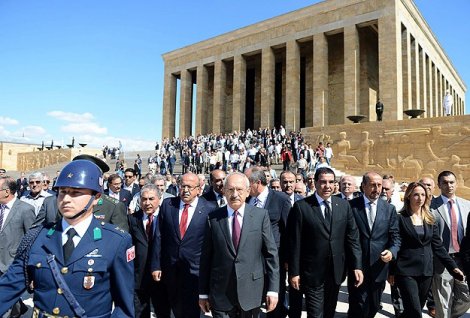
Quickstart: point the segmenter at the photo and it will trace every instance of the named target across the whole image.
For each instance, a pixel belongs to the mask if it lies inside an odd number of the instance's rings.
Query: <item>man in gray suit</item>
[[[228,205],[218,209],[209,214],[200,261],[199,286],[199,304],[202,311],[207,312],[211,311],[214,318],[259,317],[261,303],[266,289],[266,311],[271,311],[277,306],[279,287],[279,268],[277,247],[272,232],[268,211],[244,203],[250,192],[250,185],[247,177],[240,173],[236,172],[229,175],[224,182],[224,194]]]
[[[467,220],[470,210],[470,201],[464,199],[456,196],[457,183],[455,174],[450,171],[442,171],[438,177],[438,186],[441,191],[441,195],[432,199],[430,208],[435,216],[444,246],[460,268],[463,269],[462,259],[460,253],[460,245],[467,226]],[[461,282],[453,278],[440,262],[434,257],[434,274],[432,286],[432,290],[435,303],[436,317],[441,318],[459,317],[465,314],[470,307],[470,298],[468,286],[465,282]]]
[[[4,176],[0,178],[0,276],[5,273],[15,257],[17,248],[24,235],[31,226],[35,218],[35,208],[30,204],[23,202],[16,198],[17,185],[16,180],[8,176]],[[26,307],[20,301],[13,306],[9,317],[19,317],[23,313],[21,309]]]

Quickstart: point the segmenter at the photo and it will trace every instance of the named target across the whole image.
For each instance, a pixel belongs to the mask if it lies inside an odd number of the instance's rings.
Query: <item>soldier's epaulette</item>
[[[128,234],[126,231],[117,226],[113,224],[110,224],[105,222],[101,222],[101,225],[102,229],[107,230],[114,233],[121,235],[119,236],[125,236],[123,235]]]
[[[106,200],[114,204],[118,204],[120,201],[107,195],[102,195],[102,199],[103,197],[105,201]]]

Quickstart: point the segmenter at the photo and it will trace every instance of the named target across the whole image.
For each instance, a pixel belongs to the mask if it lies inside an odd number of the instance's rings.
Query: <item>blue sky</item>
[[[105,144],[116,147],[120,139],[125,149],[151,149],[161,137],[161,110],[163,90],[163,65],[161,54],[241,27],[319,2],[295,0],[286,1],[260,0],[254,1],[202,0],[198,1],[126,0],[61,0],[0,0],[0,140],[8,140],[40,143],[44,140],[47,146],[53,138],[55,144],[68,144],[74,136],[77,142],[84,142],[100,147]],[[415,2],[467,85],[470,83],[470,42],[465,38],[470,30],[468,15],[470,11],[470,0],[439,1],[417,0]]]

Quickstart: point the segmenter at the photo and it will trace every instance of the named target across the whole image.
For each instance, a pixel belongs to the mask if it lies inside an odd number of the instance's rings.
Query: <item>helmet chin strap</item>
[[[72,217],[69,218],[71,219],[75,219],[79,217],[85,213],[90,207],[96,197],[94,196],[96,195],[92,195],[90,199],[87,204],[82,210]]]

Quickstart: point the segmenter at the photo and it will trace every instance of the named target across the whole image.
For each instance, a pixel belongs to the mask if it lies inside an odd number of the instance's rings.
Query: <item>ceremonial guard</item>
[[[63,168],[55,185],[58,192],[58,208],[62,216],[59,222],[36,227],[26,234],[19,248],[14,262],[0,279],[0,315],[4,314],[19,298],[27,288],[34,293],[34,302],[33,317],[101,317],[134,317],[133,295],[134,291],[133,264],[135,253],[129,234],[113,225],[101,222],[93,217],[93,208],[99,201],[102,191],[102,182],[101,171],[97,165],[87,160],[77,160],[71,162]]]

